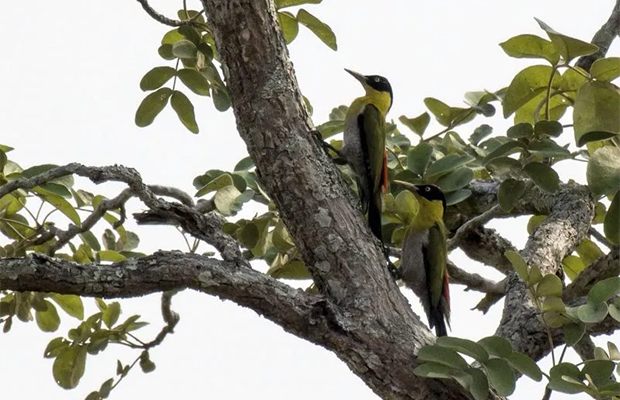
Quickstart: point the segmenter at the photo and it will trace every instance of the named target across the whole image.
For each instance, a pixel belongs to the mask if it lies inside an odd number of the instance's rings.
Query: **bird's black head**
[[[377,75],[369,75],[364,77],[365,83],[369,86],[378,91],[382,92],[386,92],[390,93],[391,98],[393,94],[391,86],[388,80],[384,77]]]
[[[437,186],[432,184],[428,184],[424,185],[415,185],[415,189],[417,194],[426,199],[430,201],[439,200],[441,201],[443,206],[444,210],[446,209],[446,203],[445,196],[441,189]]]

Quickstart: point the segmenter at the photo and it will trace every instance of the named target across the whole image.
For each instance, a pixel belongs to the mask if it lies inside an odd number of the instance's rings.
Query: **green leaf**
[[[558,33],[549,26],[539,19],[535,18],[539,25],[547,34],[555,46],[562,58],[567,62],[569,62],[573,59],[580,56],[592,54],[598,51],[598,47],[590,43],[586,42]]]
[[[534,265],[530,267],[528,274],[527,281],[526,280],[527,285],[531,287],[532,286],[538,283],[542,280],[543,277],[539,266],[538,265]]]
[[[119,302],[114,302],[107,304],[107,306],[103,311],[102,309],[102,314],[101,318],[105,325],[110,329],[116,324],[121,313],[121,306]]]
[[[516,381],[513,371],[506,360],[498,358],[491,358],[485,363],[487,375],[491,384],[501,396],[507,396],[513,393],[515,389]]]
[[[521,279],[521,280],[526,281],[528,277],[528,267],[524,259],[519,255],[521,254],[511,250],[509,250],[504,253],[504,255],[511,263],[514,269],[517,274]]]
[[[403,190],[396,196],[395,201],[396,212],[402,217],[405,224],[409,224],[413,219],[419,210],[419,204],[414,195],[408,190]]]
[[[54,293],[50,295],[51,299],[55,302],[69,315],[82,321],[84,317],[84,308],[82,300],[79,296],[74,295],[62,294]]]
[[[614,196],[609,208],[605,216],[604,225],[604,232],[607,239],[612,243],[618,245],[620,244],[620,190]]]
[[[475,400],[484,400],[488,399],[489,393],[489,384],[486,376],[480,369],[476,368],[471,368],[466,372],[471,378],[471,383],[469,386],[469,390]]]
[[[529,138],[533,135],[534,131],[533,126],[529,123],[519,123],[507,129],[507,137],[516,139],[521,138]]]
[[[528,67],[521,71],[514,77],[505,94],[503,102],[503,112],[504,118],[507,118],[525,104],[542,92],[546,90],[550,78],[553,73],[553,82],[559,82],[560,78],[560,74],[549,66],[538,65]]]
[[[107,261],[116,263],[117,262],[121,262],[125,260],[127,258],[118,252],[113,250],[102,250],[97,253],[101,261]]]
[[[431,97],[428,97],[423,100],[426,106],[433,114],[439,123],[444,126],[449,126],[452,119],[452,108],[446,104],[439,100]]]
[[[497,336],[490,336],[482,339],[477,342],[490,354],[497,357],[507,357],[511,355],[513,351],[511,344],[506,340]]]
[[[228,93],[225,89],[212,86],[211,89],[211,95],[215,108],[219,111],[223,112],[229,109],[231,105],[231,102]]]
[[[511,367],[520,373],[527,376],[534,381],[539,382],[542,380],[542,372],[536,362],[526,355],[522,353],[517,352],[513,352],[507,357],[505,359]]]
[[[559,137],[563,131],[563,126],[559,121],[553,120],[542,120],[537,122],[534,128],[534,132],[538,135],[546,135],[554,137]]]
[[[591,288],[587,298],[587,302],[595,304],[605,302],[620,292],[620,277],[612,277],[598,282]]]
[[[197,54],[197,47],[191,40],[182,39],[172,44],[172,52],[174,56],[183,59],[191,59],[196,58]]]
[[[546,157],[566,157],[570,155],[570,151],[566,148],[558,145],[555,141],[548,139],[542,139],[540,140],[535,140],[531,142],[528,147],[528,151],[532,154],[537,156]]]
[[[421,137],[430,123],[430,116],[426,111],[420,115],[413,118],[409,118],[403,115],[399,117],[399,121],[402,123],[416,134]]]
[[[585,83],[578,91],[574,106],[573,113],[575,140],[578,146],[583,146],[586,142],[606,139],[620,134],[620,118],[618,118],[618,109],[620,109],[620,94],[616,88],[611,83],[595,81]]]
[[[158,49],[158,53],[163,59],[168,60],[172,60],[176,59],[176,58],[172,52],[172,44],[162,44]]]
[[[433,151],[433,147],[427,143],[421,143],[416,146],[409,149],[407,159],[407,168],[412,172],[422,177],[425,173],[431,158]]]
[[[569,255],[562,260],[562,264],[564,271],[569,279],[572,281],[576,278],[578,274],[586,268],[586,265],[580,257],[576,256]]]
[[[44,351],[44,358],[56,358],[60,354],[66,349],[67,349],[71,342],[67,341],[64,337],[56,337],[49,342]]]
[[[146,96],[137,109],[135,117],[135,124],[140,127],[145,127],[151,124],[159,113],[163,110],[172,94],[172,90],[169,88],[161,88],[156,91]]]
[[[550,381],[548,385],[549,388],[564,393],[574,394],[582,392],[586,386],[580,383],[579,384],[579,369],[573,364],[564,362],[566,363],[560,363],[550,369]],[[568,377],[578,382],[575,383],[562,378],[564,377]]]
[[[38,188],[35,188],[31,190],[36,193],[44,200],[48,203],[52,205],[70,219],[76,226],[81,226],[81,221],[79,215],[75,209],[68,201],[61,197]]]
[[[275,5],[276,9],[280,9],[288,7],[301,5],[304,4],[317,4],[321,3],[322,0],[275,0]]]
[[[426,172],[426,175],[430,181],[431,180],[454,170],[471,162],[475,160],[475,158],[468,155],[464,155],[450,154],[438,160],[431,164]]]
[[[523,171],[534,183],[542,189],[549,192],[554,192],[559,189],[560,180],[556,171],[546,164],[538,162],[530,162],[524,167]]]
[[[297,37],[299,30],[299,24],[297,20],[294,15],[288,12],[277,12],[278,19],[285,39],[286,43],[289,44]]]
[[[234,185],[230,185],[218,190],[214,198],[214,202],[216,207],[218,211],[224,215],[232,215],[237,212],[240,208],[234,201],[242,194]]]
[[[542,279],[536,286],[536,296],[540,297],[545,296],[562,296],[562,283],[560,279],[554,274],[545,274]]]
[[[160,66],[152,69],[144,75],[140,82],[140,86],[141,90],[145,91],[154,90],[159,88],[165,84],[168,80],[174,76],[176,71],[174,68],[166,66]]]
[[[297,19],[301,24],[305,26],[309,29],[324,43],[330,48],[335,51],[337,50],[337,46],[336,37],[331,28],[327,25],[305,10],[304,9],[300,9],[297,14]]]
[[[521,197],[524,193],[526,188],[525,182],[518,180],[508,178],[501,183],[498,192],[498,202],[501,208],[505,211],[511,211],[514,207],[517,202]]]
[[[233,185],[233,180],[230,174],[225,173],[217,177],[209,182],[201,188],[198,191],[195,195],[195,197],[200,197],[213,191],[219,190],[227,186]]]
[[[583,84],[589,80],[585,77],[589,74],[586,71],[578,67],[574,67],[569,69],[568,69],[562,74],[562,78],[560,82],[559,89],[563,92],[575,92],[579,90]]]
[[[185,68],[177,71],[177,75],[181,82],[196,94],[205,96],[209,96],[209,83],[207,79],[204,75],[197,71],[192,69],[187,69]],[[173,98],[174,100],[174,93]]]
[[[526,229],[528,234],[531,235],[534,231],[547,217],[547,215],[533,215],[528,221],[527,227]]]
[[[39,328],[44,332],[55,332],[58,328],[60,324],[60,318],[57,311],[55,306],[51,302],[44,300],[45,306],[46,304],[46,309],[42,311],[36,311],[35,316],[36,322]]]
[[[586,329],[586,325],[580,322],[575,323],[571,323],[563,325],[564,335],[564,339],[567,345],[573,346],[579,342],[585,333]]]
[[[552,43],[538,36],[529,34],[522,34],[509,39],[505,42],[499,44],[507,55],[516,58],[542,58],[547,60],[554,65],[558,63],[559,59],[559,54]]]
[[[468,367],[467,361],[455,351],[449,348],[433,345],[428,345],[421,348],[418,354],[419,361],[432,362],[442,364],[455,369],[466,370]]]
[[[620,57],[610,57],[606,58],[602,58],[595,61],[592,65],[590,71],[590,75],[595,79],[599,81],[611,82],[612,81],[620,76]]]
[[[493,160],[497,158],[506,156],[515,153],[520,152],[527,147],[523,142],[519,141],[511,140],[501,145],[489,153],[482,161],[483,165],[486,165]]]
[[[83,242],[84,243],[91,247],[93,250],[98,251],[101,249],[99,242],[95,236],[91,231],[87,231],[80,234],[79,235]]]
[[[587,323],[597,323],[602,321],[607,316],[608,310],[606,303],[596,303],[596,304],[588,302],[578,308],[578,317],[582,322]]]
[[[236,235],[237,239],[241,242],[242,245],[249,249],[253,248],[257,245],[259,241],[260,233],[256,224],[250,222],[245,225],[237,230]]]
[[[588,375],[597,387],[601,386],[606,383],[610,382],[613,372],[616,367],[616,365],[613,361],[609,360],[600,360],[586,360],[584,366],[581,371],[582,376]]]
[[[521,162],[512,158],[508,157],[498,157],[491,160],[485,167],[493,176],[499,176],[516,177],[521,175],[522,167]]]
[[[444,336],[442,337],[438,337],[436,344],[439,346],[451,349],[471,357],[477,361],[481,362],[485,362],[489,359],[489,355],[485,349],[479,344],[470,340],[454,337]]]
[[[413,371],[413,373],[419,376],[429,378],[451,378],[456,370],[456,369],[450,367],[440,363],[430,362],[426,362],[422,364],[417,366]]]
[[[60,354],[54,361],[52,370],[54,379],[58,385],[65,389],[71,389],[76,387],[84,373],[87,354],[87,350],[86,346],[80,345],[72,345]]]
[[[613,146],[605,146],[596,150],[588,162],[586,174],[588,185],[595,195],[611,195],[620,190],[620,148]]]
[[[283,279],[302,280],[311,279],[312,277],[304,262],[299,260],[294,260],[287,263],[276,268],[270,268],[267,274],[277,279]]]
[[[191,102],[186,95],[179,91],[175,90],[171,97],[171,105],[173,109],[176,113],[179,119],[187,129],[196,134],[200,132],[196,121],[194,112],[194,108]]]
[[[234,171],[245,171],[249,170],[255,166],[254,162],[251,157],[248,156],[238,161],[234,168]]]
[[[457,204],[465,200],[470,197],[472,193],[470,190],[466,189],[460,189],[455,191],[451,192],[445,194],[446,206],[449,206]]]
[[[474,172],[470,169],[466,167],[462,167],[451,172],[450,173],[439,178],[435,183],[441,188],[444,193],[452,192],[456,190],[464,187],[470,183],[474,177]]]
[[[480,143],[480,141],[488,136],[493,133],[493,129],[490,125],[486,124],[482,124],[476,128],[472,134],[469,138],[469,142],[476,146]]]

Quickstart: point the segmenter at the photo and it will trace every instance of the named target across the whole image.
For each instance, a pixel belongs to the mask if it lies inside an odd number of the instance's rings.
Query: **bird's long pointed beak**
[[[352,75],[353,77],[361,83],[364,84],[365,80],[365,76],[361,74],[351,70],[345,68],[345,71]]]

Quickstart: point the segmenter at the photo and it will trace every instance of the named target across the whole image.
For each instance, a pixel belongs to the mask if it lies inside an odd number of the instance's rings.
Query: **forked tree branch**
[[[616,0],[615,5],[607,22],[597,31],[592,40],[591,43],[597,45],[599,49],[596,53],[586,56],[581,57],[575,65],[584,69],[584,70],[589,71],[592,64],[597,60],[605,56],[615,38],[620,35],[620,0]]]

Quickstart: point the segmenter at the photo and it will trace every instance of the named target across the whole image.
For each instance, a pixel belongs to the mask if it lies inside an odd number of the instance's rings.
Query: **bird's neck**
[[[366,95],[357,99],[356,99],[359,103],[364,104],[373,104],[381,113],[383,117],[385,117],[392,104],[392,99],[390,93],[382,91],[377,91],[373,89],[368,89]]]
[[[418,195],[415,195],[419,205],[419,210],[412,223],[413,230],[421,230],[428,229],[437,224],[443,223],[443,207],[440,201],[430,201]]]

